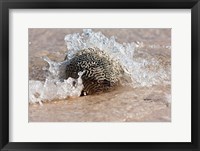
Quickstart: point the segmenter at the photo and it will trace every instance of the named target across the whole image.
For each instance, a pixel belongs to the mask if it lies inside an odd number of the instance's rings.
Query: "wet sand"
[[[66,100],[56,100],[49,102],[44,102],[42,106],[39,104],[29,104],[29,122],[171,122],[171,83],[163,85],[163,84],[147,87],[132,88],[128,87],[120,87],[113,91],[101,94],[74,98],[70,98]],[[46,77],[46,72],[43,67],[47,67],[47,63],[42,60],[41,57],[46,56],[56,61],[61,61],[65,58],[64,54],[67,50],[64,40],[64,35],[76,32],[82,33],[82,29],[29,29],[29,80],[39,80],[44,81]],[[153,57],[160,58],[164,68],[171,65],[170,60],[171,62],[171,33],[170,29],[98,29],[94,29],[94,31],[100,31],[105,35],[109,37],[113,35],[117,37],[117,41],[121,43],[124,42],[138,42],[144,45],[137,49],[141,52],[148,52]],[[139,59],[141,54],[137,54]]]

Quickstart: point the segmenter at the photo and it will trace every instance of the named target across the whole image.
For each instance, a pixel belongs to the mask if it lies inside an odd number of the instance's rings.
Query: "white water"
[[[64,70],[68,60],[69,60],[79,51],[86,48],[97,47],[102,51],[104,51],[110,58],[114,60],[122,66],[124,71],[124,78],[121,83],[123,85],[128,85],[134,88],[146,86],[147,87],[158,84],[162,83],[166,84],[170,82],[170,67],[164,68],[160,61],[156,58],[150,56],[148,53],[138,52],[136,53],[142,53],[141,57],[136,56],[135,53],[136,48],[141,46],[140,44],[132,43],[125,43],[121,44],[116,41],[114,36],[109,38],[105,36],[100,32],[94,32],[90,29],[84,29],[82,34],[77,33],[66,35],[64,39],[66,43],[68,51],[66,51],[67,60],[62,62],[55,62],[50,60],[49,58],[45,57],[44,60],[48,62],[49,66],[49,74],[44,83],[41,81],[37,81],[29,80],[29,102],[32,103],[44,101],[50,101],[56,99],[65,99],[69,97],[73,97],[80,96],[83,86],[81,77],[84,72],[79,72],[79,79],[68,78],[67,80],[63,78]]]

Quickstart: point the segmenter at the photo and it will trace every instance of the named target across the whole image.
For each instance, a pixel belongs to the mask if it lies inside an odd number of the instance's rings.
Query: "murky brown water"
[[[171,83],[165,85],[161,84],[150,87],[140,87],[136,88],[124,87],[120,87],[113,91],[106,93],[97,95],[80,97],[76,98],[71,98],[67,100],[56,100],[49,102],[44,102],[42,106],[38,104],[29,104],[29,122],[130,122],[159,121],[166,122],[171,121]],[[67,49],[64,40],[65,35],[77,32],[81,33],[83,29],[29,29],[29,80],[40,80],[44,81],[46,77],[46,72],[43,68],[48,64],[40,57],[46,56],[56,61],[61,61],[65,58],[64,54]],[[117,37],[117,41],[121,43],[126,42],[134,42],[138,41],[141,47],[137,48],[140,53],[136,54],[137,58],[144,57],[146,52],[152,57],[160,59],[160,63],[164,69],[171,66],[171,29],[93,29],[95,32],[100,31],[105,35],[109,37],[113,35]]]

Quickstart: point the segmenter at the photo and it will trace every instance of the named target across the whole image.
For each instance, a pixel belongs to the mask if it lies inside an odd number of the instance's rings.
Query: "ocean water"
[[[29,34],[29,90],[29,120],[32,121],[152,121],[170,121],[171,87],[171,54],[170,29],[143,29],[121,29],[122,35],[121,39],[118,30],[111,30],[91,29],[71,29],[69,33],[58,35],[50,35],[51,31],[65,31],[61,29],[53,29],[49,30],[49,34],[45,33],[45,29],[30,29]],[[120,81],[121,86],[112,92],[108,92],[103,94],[83,97],[80,97],[83,86],[81,77],[84,72],[79,72],[79,79],[70,78],[66,79],[62,79],[67,62],[73,58],[76,53],[81,50],[87,48],[98,48],[109,56],[113,60],[122,66],[124,73]],[[37,38],[32,31],[34,30],[42,35],[42,32],[51,39],[46,38],[43,42],[47,42],[47,47],[43,47],[37,43]],[[48,41],[54,41],[53,37],[59,45],[60,50],[54,50],[54,46]],[[136,38],[129,35],[131,30],[135,32]],[[154,111],[159,111],[157,115]],[[55,114],[48,111],[52,110]],[[42,108],[38,107],[43,104]],[[87,116],[83,115],[87,112]],[[65,56],[68,59],[64,60]]]

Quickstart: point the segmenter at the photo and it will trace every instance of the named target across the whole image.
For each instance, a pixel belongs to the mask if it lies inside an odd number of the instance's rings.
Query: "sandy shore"
[[[80,97],[76,98],[71,98],[67,100],[56,100],[49,102],[44,102],[42,106],[38,104],[29,104],[29,114],[28,116],[29,122],[171,122],[171,84],[167,85],[157,85],[150,87],[142,87],[133,89],[129,87],[120,87],[116,90],[98,95]],[[29,80],[45,80],[46,74],[43,68],[48,65],[40,57],[47,56],[54,60],[59,61],[63,60],[65,56],[63,55],[66,50],[66,46],[64,42],[64,35],[76,32],[81,32],[81,29],[29,29]],[[108,37],[115,35],[118,42],[133,42],[138,41],[143,43],[146,45],[142,49],[149,52],[154,56],[164,56],[164,59],[171,60],[171,50],[165,48],[171,46],[171,33],[170,29],[111,29],[95,29],[95,31],[101,31]],[[169,62],[168,66],[171,65]]]

